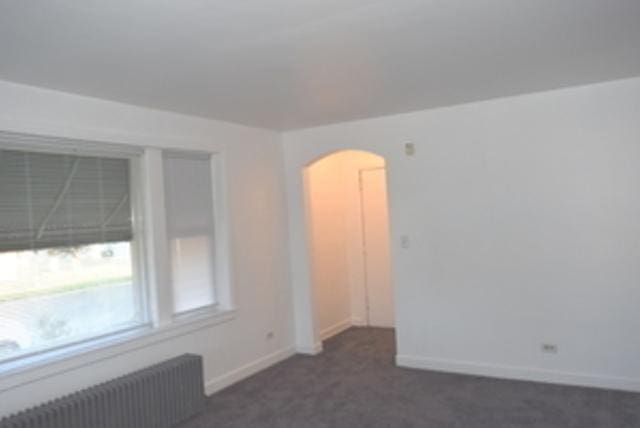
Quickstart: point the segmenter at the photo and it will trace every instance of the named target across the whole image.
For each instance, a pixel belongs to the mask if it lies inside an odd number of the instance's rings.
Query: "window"
[[[225,227],[224,190],[219,174],[224,169],[220,157],[204,153],[178,152],[4,132],[0,130],[0,375],[80,353],[97,360],[106,353],[100,349],[112,344],[133,348],[157,335],[179,334],[207,323],[224,322],[235,317],[229,278],[228,232]]]
[[[164,157],[165,189],[165,199],[167,215],[167,231],[170,248],[174,313],[178,314],[216,304],[214,261],[215,252],[214,239],[213,194],[210,156],[178,152],[165,152]]]
[[[147,322],[146,300],[141,283],[137,233],[133,219],[133,198],[134,159],[127,157],[96,156],[7,149],[0,148],[0,362],[140,327]]]

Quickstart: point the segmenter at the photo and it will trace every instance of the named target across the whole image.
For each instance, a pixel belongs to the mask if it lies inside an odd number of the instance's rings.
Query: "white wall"
[[[640,148],[640,79],[625,80],[285,133],[284,139],[290,221],[291,271],[296,300],[296,343],[308,344],[311,320],[304,317],[309,275],[304,238],[303,194],[299,170],[309,161],[336,149],[369,149],[386,157],[389,188],[398,349],[397,360],[401,365],[491,375],[640,390],[640,341],[636,340],[640,319]],[[558,344],[557,355],[541,353],[541,343]],[[404,155],[403,144],[415,142],[416,154],[411,158]],[[405,234],[411,238],[411,249],[400,249],[399,236]]]
[[[280,135],[273,132],[146,109],[46,90],[0,82],[0,129],[11,131],[115,142],[154,147],[187,148],[222,152],[226,163],[232,283],[237,311],[235,318],[214,326],[202,324],[197,331],[172,338],[162,334],[133,350],[123,351],[124,347],[115,347],[107,359],[83,366],[85,359],[81,357],[47,366],[28,373],[0,377],[0,416],[40,402],[186,352],[201,354],[204,358],[207,389],[211,392],[247,374],[293,353],[293,340],[291,298],[288,275],[286,239],[286,218]],[[270,330],[275,334],[273,340],[265,337]]]
[[[211,391],[293,352],[293,340],[300,352],[318,351],[310,284],[303,198],[302,167],[326,153],[347,148],[370,150],[386,157],[390,202],[399,363],[411,366],[640,390],[640,342],[636,339],[640,318],[640,225],[640,79],[628,80],[285,133],[282,154],[277,133],[0,82],[0,129],[142,145],[222,151],[226,156],[230,218],[232,276],[238,313],[232,320],[172,339],[165,338],[82,367],[76,367],[82,359],[52,365],[29,375],[29,384],[0,376],[1,415],[185,352],[201,353],[205,358],[205,378]],[[539,348],[542,341],[559,345],[558,355],[542,354]],[[404,156],[403,143],[414,142],[418,150],[414,158]],[[401,250],[398,237],[403,234],[411,236],[411,249]],[[292,289],[288,285],[286,240],[288,232]],[[290,312],[292,298],[295,303],[295,330]],[[286,182],[281,176],[283,154]],[[268,331],[276,333],[272,340],[265,338]]]
[[[347,260],[349,280],[351,316],[351,324],[361,326],[367,324],[365,274],[365,260],[363,254],[363,231],[361,205],[361,196],[359,186],[359,171],[363,169],[385,167],[384,158],[372,153],[360,151],[346,151],[344,156],[343,183],[345,202],[345,220],[346,226],[345,235],[347,250]],[[368,245],[374,245],[378,244],[369,242]]]
[[[349,267],[347,263],[347,243],[345,239],[346,226],[345,209],[346,203],[343,178],[344,172],[343,157],[338,154],[317,161],[306,170],[307,202],[309,225],[313,294],[317,319],[316,329],[323,340],[345,326],[349,326],[351,317],[349,279]]]
[[[311,278],[317,324],[315,328],[320,339],[324,340],[352,325],[364,325],[366,321],[363,245],[359,182],[359,169],[384,167],[384,159],[372,153],[348,150],[334,153],[311,164],[306,170],[306,201],[311,264]]]

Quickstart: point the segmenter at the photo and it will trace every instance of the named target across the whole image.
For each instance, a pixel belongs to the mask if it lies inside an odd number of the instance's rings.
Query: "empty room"
[[[0,428],[427,427],[496,428],[640,428],[640,0],[0,0]]]

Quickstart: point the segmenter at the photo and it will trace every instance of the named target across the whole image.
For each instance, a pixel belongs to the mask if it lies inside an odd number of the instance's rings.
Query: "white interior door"
[[[360,179],[365,267],[365,285],[368,325],[379,327],[394,327],[394,312],[393,295],[390,266],[389,227],[385,168],[381,168],[360,170]]]

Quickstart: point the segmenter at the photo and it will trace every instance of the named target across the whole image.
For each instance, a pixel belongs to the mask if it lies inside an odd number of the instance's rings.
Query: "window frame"
[[[217,181],[214,159],[216,155],[209,152],[188,150],[164,149],[162,153],[165,202],[165,214],[168,217],[168,212],[166,197],[168,193],[167,189],[168,179],[167,172],[164,168],[167,159],[189,159],[207,161],[209,168],[208,172],[211,189],[211,202],[210,210],[211,229],[206,231],[210,241],[212,256],[209,261],[211,264],[211,275],[212,289],[214,298],[213,302],[208,304],[181,311],[177,311],[175,307],[175,303],[172,298],[171,312],[173,320],[182,320],[205,315],[213,311],[220,306],[219,292],[218,257],[219,248],[216,244],[217,238],[218,226],[216,223],[216,189]],[[174,273],[170,267],[170,278],[172,297],[175,295]],[[169,266],[172,266],[171,255],[171,247],[170,238],[166,244],[169,246]],[[168,233],[168,218],[167,219],[167,238],[169,238]]]
[[[69,154],[123,158],[130,158],[131,180],[131,203],[134,238],[132,242],[132,268],[140,283],[138,289],[144,304],[143,311],[144,323],[139,326],[118,332],[112,332],[100,337],[93,337],[80,342],[47,349],[30,356],[24,354],[8,362],[4,360],[0,362],[0,392],[100,361],[160,343],[170,339],[234,320],[237,316],[231,278],[231,249],[228,225],[227,192],[224,153],[219,151],[191,150],[168,146],[164,148],[138,144],[116,143],[66,137],[48,136],[0,130],[0,148],[60,154]],[[166,276],[167,259],[169,247],[166,232],[166,217],[163,160],[164,151],[188,152],[207,155],[210,159],[212,187],[213,213],[214,280],[216,304],[174,315],[171,285]]]
[[[8,368],[19,366],[21,361],[34,361],[47,358],[47,356],[62,353],[66,350],[80,348],[104,341],[114,337],[130,334],[146,330],[152,327],[150,315],[149,286],[147,279],[147,266],[144,262],[146,242],[143,224],[144,215],[142,202],[144,195],[144,190],[140,185],[141,164],[140,159],[143,155],[143,151],[133,147],[125,147],[108,143],[88,143],[66,139],[56,139],[52,142],[50,137],[34,136],[19,134],[0,132],[0,150],[17,150],[27,152],[45,153],[57,155],[72,155],[124,159],[128,160],[129,176],[129,192],[131,204],[132,226],[133,236],[130,242],[131,248],[131,258],[132,280],[134,289],[136,310],[140,312],[140,320],[137,324],[92,336],[78,339],[44,348],[34,350],[0,360],[0,375]],[[16,138],[20,139],[21,143],[7,142],[7,138]]]

